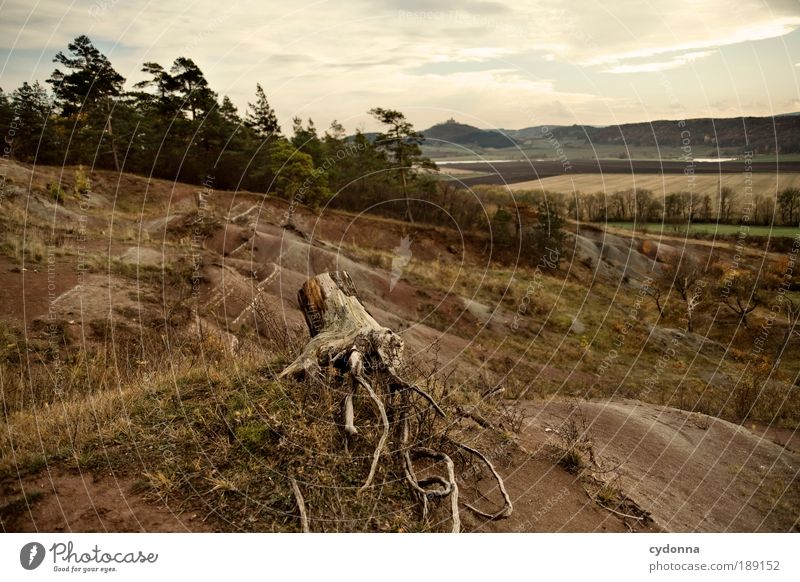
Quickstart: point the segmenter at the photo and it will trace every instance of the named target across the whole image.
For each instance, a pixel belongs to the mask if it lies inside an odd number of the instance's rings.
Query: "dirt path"
[[[640,531],[644,532],[661,531],[651,521],[643,525],[628,519],[629,526],[618,516],[600,507],[590,499],[578,477],[569,473],[549,460],[540,458],[539,454],[526,455],[521,453],[514,456],[508,465],[496,467],[504,480],[507,491],[514,505],[513,513],[509,518],[496,521],[488,521],[467,510],[461,512],[464,531],[487,532],[617,532]],[[465,489],[461,496],[469,502],[477,497],[476,507],[488,513],[500,509],[500,498],[494,481],[488,474],[479,481],[480,490]]]
[[[743,427],[718,419],[675,409],[625,400],[580,403],[580,407],[592,437],[595,453],[609,464],[621,462],[620,488],[632,499],[651,513],[657,525],[668,531],[737,532],[771,531],[776,532],[797,531],[800,506],[800,455]],[[524,403],[530,417],[524,435],[525,446],[536,446],[549,438],[547,429],[557,428],[570,413],[573,405],[566,402],[553,401]]]
[[[135,482],[129,478],[116,478],[112,475],[96,478],[87,472],[81,473],[58,468],[42,472],[13,483],[6,483],[0,486],[0,530],[7,532],[162,532],[213,531],[210,522],[204,522],[202,516],[189,512],[179,515],[166,506],[154,503],[133,492]]]

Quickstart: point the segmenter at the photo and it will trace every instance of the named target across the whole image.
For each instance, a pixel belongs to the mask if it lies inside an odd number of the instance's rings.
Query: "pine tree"
[[[38,81],[31,85],[26,82],[12,94],[12,106],[17,125],[13,142],[13,153],[16,158],[26,161],[34,161],[41,141],[48,148],[53,148],[52,140],[48,139],[50,132],[47,123],[51,110],[52,104],[45,88]]]
[[[7,93],[4,92],[2,88],[0,88],[0,123],[4,124],[3,127],[10,122],[12,115],[12,107],[10,97]]]
[[[13,138],[17,129],[11,125],[17,126],[10,96],[0,88],[0,132],[13,141],[10,145],[7,141],[0,146],[0,158],[4,159],[12,155],[12,151],[14,147]],[[5,183],[5,176],[0,172],[0,188],[4,187]]]
[[[399,111],[380,108],[373,108],[368,112],[381,123],[388,126],[387,130],[376,137],[375,143],[389,154],[390,158],[399,174],[404,197],[406,201],[406,218],[413,222],[408,195],[408,183],[416,177],[412,170],[416,167],[422,167],[436,170],[436,165],[429,158],[422,156],[421,146],[425,137],[420,133],[414,130],[413,125],[407,121],[404,115]]]
[[[293,136],[291,140],[292,144],[298,149],[311,156],[316,166],[321,165],[323,156],[322,144],[313,121],[310,117],[307,121],[307,126],[303,128],[302,121],[298,116],[293,119]]]
[[[57,103],[62,109],[62,113],[67,116],[95,108],[106,110],[121,93],[125,78],[115,71],[107,57],[98,51],[87,36],[81,35],[68,45],[69,56],[59,50],[53,61],[60,64],[72,72],[65,73],[56,68],[47,82],[53,87]]]
[[[68,56],[59,50],[53,61],[65,67],[69,72],[64,72],[56,68],[47,82],[53,87],[56,103],[61,109],[62,116],[74,119],[78,130],[85,133],[90,143],[84,144],[87,148],[91,146],[91,150],[85,151],[79,146],[78,157],[87,157],[95,150],[98,144],[106,134],[109,138],[115,169],[119,170],[119,164],[112,123],[112,116],[116,103],[122,92],[125,79],[114,69],[107,57],[98,51],[87,36],[81,35],[68,45]]]
[[[181,103],[181,109],[186,110],[190,113],[192,121],[204,116],[216,105],[216,95],[210,88],[205,76],[191,58],[179,57],[174,62],[170,70],[170,75],[167,87],[177,94]]]
[[[176,82],[170,74],[160,64],[153,62],[145,62],[141,70],[142,72],[148,74],[151,78],[137,83],[133,86],[137,89],[154,89],[153,95],[142,90],[131,94],[139,103],[147,108],[152,107],[160,114],[166,116],[173,116],[180,108],[180,102],[173,92],[176,86]]]
[[[297,204],[305,204],[316,209],[331,196],[326,182],[324,173],[316,170],[310,155],[298,150],[287,139],[279,139],[273,142],[272,152],[276,191],[291,202],[285,225],[291,227],[293,223],[294,212]]]
[[[223,97],[222,103],[219,108],[220,115],[227,121],[234,124],[239,125],[243,123],[236,107],[227,95]]]
[[[261,140],[268,140],[280,135],[281,131],[275,112],[269,104],[264,91],[260,84],[257,84],[256,97],[256,103],[248,103],[249,110],[244,121],[254,132]]]

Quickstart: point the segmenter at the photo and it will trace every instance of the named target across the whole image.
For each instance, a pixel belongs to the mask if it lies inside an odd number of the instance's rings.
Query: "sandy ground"
[[[651,513],[657,525],[667,531],[690,532],[718,532],[797,531],[800,514],[800,455],[767,437],[726,421],[680,410],[625,400],[581,403],[580,408],[590,430],[596,454],[610,466],[621,462],[620,485],[627,495]],[[523,439],[527,446],[535,446],[549,438],[546,429],[557,428],[572,410],[572,403],[555,401],[546,403],[525,403],[526,412],[530,418]]]
[[[462,510],[462,518],[465,531],[484,532],[593,532],[648,532],[661,531],[651,520],[641,524],[635,520],[625,520],[602,508],[591,500],[578,477],[567,472],[548,460],[520,453],[514,455],[509,463],[497,468],[504,480],[505,486],[514,506],[513,514],[507,519],[492,521],[483,518],[467,510]],[[487,473],[479,482],[479,492],[468,488],[461,492],[463,498],[477,507],[487,513],[501,509],[501,497],[494,480]]]
[[[4,256],[0,255],[0,317],[18,324],[31,322],[35,319],[47,316],[51,302],[77,285],[79,279],[76,267],[76,260],[71,257],[58,257],[49,275],[46,264],[26,267],[24,271]]]
[[[14,532],[161,532],[214,531],[209,520],[204,521],[205,516],[192,511],[178,514],[165,505],[146,500],[140,495],[132,492],[133,480],[108,474],[97,479],[88,472],[82,473],[55,468],[4,486],[2,505],[13,501],[19,509],[10,518],[5,516],[1,523],[3,531]]]

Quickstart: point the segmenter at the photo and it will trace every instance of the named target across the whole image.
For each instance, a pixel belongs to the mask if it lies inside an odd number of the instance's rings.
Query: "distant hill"
[[[637,146],[673,146],[692,145],[693,155],[698,155],[698,147],[705,151],[711,148],[737,149],[740,153],[751,148],[755,154],[782,153],[800,153],[800,115],[784,115],[774,117],[702,118],[686,120],[684,124],[671,120],[615,125],[605,127],[575,126],[553,128],[553,135],[557,138],[574,138],[581,134],[585,143]]]
[[[518,142],[522,143],[528,140],[534,140],[541,139],[548,130],[553,130],[562,128],[564,126],[544,126],[540,125],[518,129],[503,129],[502,131]]]
[[[723,148],[741,153],[750,148],[756,154],[791,153],[800,153],[800,113],[788,113],[772,117],[700,118],[686,120],[682,124],[674,120],[661,120],[650,122],[632,123],[600,127],[585,125],[557,126],[535,126],[517,129],[488,130],[457,122],[453,118],[421,132],[429,139],[427,146],[437,146],[442,142],[468,146],[488,148],[502,148],[523,146],[553,137],[565,145],[586,144],[600,144],[636,147],[680,147],[690,143],[692,156],[704,156],[715,149]]]
[[[498,130],[485,130],[470,125],[457,122],[452,118],[443,123],[437,124],[421,132],[426,138],[428,145],[439,145],[438,141],[447,144],[455,144],[467,146],[476,146],[484,148],[501,148],[514,147],[518,144],[514,139]]]

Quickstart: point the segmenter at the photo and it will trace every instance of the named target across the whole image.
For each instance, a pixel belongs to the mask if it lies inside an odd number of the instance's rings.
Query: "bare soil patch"
[[[800,512],[800,455],[745,428],[717,418],[636,401],[612,400],[580,403],[580,408],[591,432],[595,453],[610,462],[621,463],[621,489],[642,507],[650,511],[657,525],[668,531],[693,532],[776,532],[797,531]],[[549,401],[524,404],[531,419],[522,439],[529,446],[536,446],[550,438],[546,429],[558,427],[573,409],[573,402]]]
[[[4,532],[161,532],[214,531],[211,522],[203,520],[204,516],[191,511],[178,513],[168,506],[151,502],[134,492],[134,480],[128,477],[116,476],[110,473],[101,477],[60,468],[54,468],[31,476],[25,477],[14,483],[7,483],[0,487],[0,520]]]

